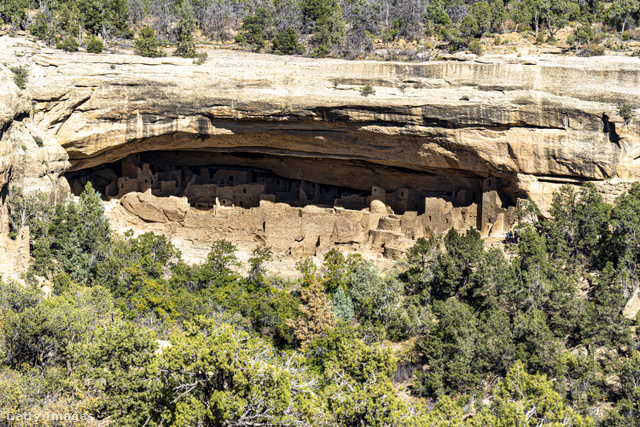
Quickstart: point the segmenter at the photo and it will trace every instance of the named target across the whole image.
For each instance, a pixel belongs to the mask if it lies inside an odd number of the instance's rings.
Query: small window
[[[276,180],[276,185],[280,185],[280,180]]]
[[[229,176],[229,181],[232,182],[234,181],[234,177],[233,176]]]
[[[247,189],[245,188],[243,188],[243,193],[246,193],[247,191]]]
[[[432,221],[432,217],[430,216],[428,217],[430,222]]]

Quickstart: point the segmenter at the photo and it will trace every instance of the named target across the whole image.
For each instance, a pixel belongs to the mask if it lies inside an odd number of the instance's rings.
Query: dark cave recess
[[[412,170],[358,160],[266,155],[251,153],[228,153],[197,151],[149,151],[130,155],[115,162],[67,173],[66,177],[74,194],[79,195],[88,181],[108,200],[121,197],[130,192],[143,192],[149,190],[158,197],[176,196],[187,197],[191,206],[205,209],[213,207],[217,203],[222,206],[258,207],[261,200],[286,203],[295,206],[338,206],[350,209],[368,208],[372,199],[382,199],[396,213],[415,211],[421,214],[425,209],[425,198],[436,197],[451,201],[456,207],[481,202],[482,178],[437,175],[429,172]]]

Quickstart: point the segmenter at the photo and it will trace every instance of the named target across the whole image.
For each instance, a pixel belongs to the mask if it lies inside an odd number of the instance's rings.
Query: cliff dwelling
[[[222,238],[249,245],[257,241],[272,247],[275,252],[298,257],[311,256],[333,247],[396,259],[420,237],[433,233],[441,234],[453,227],[461,231],[473,227],[486,236],[503,236],[514,220],[515,207],[503,190],[499,178],[456,175],[446,176],[355,160],[278,156],[255,153],[227,153],[203,151],[149,151],[130,155],[118,161],[66,173],[73,194],[79,195],[88,181],[101,193],[106,203],[117,207],[109,211],[136,217],[147,230],[150,223],[161,224],[162,232],[192,235],[191,241],[209,241]]]

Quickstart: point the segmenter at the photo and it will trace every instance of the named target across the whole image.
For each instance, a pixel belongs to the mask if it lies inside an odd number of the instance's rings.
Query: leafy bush
[[[43,147],[43,139],[40,137],[37,136],[33,138],[35,142],[38,147]]]
[[[331,297],[331,304],[332,310],[335,314],[338,319],[343,321],[350,322],[355,316],[354,305],[352,300],[349,294],[340,286],[335,293]]]
[[[369,85],[367,85],[362,88],[361,88],[360,92],[361,96],[366,97],[370,95],[375,95],[375,90]]]
[[[56,48],[64,50],[68,52],[73,52],[78,51],[79,47],[79,43],[77,41],[73,36],[69,35],[69,36],[56,44]]]
[[[193,62],[197,65],[201,65],[204,64],[207,60],[208,59],[208,55],[206,52],[202,52],[197,55],[197,59]]]
[[[590,43],[586,45],[580,50],[579,55],[585,57],[597,56],[601,56],[605,54],[605,48],[601,45],[593,43]]]
[[[632,115],[631,110],[632,112],[632,106],[627,102],[625,102],[619,106],[619,112],[622,118],[627,122],[628,122],[632,119]]]
[[[240,28],[240,32],[235,39],[237,43],[248,46],[252,50],[258,52],[265,48],[267,35],[266,37],[265,31],[271,24],[272,17],[266,8],[261,7],[256,10],[255,15],[247,15],[243,20],[243,22]]]
[[[316,48],[311,52],[313,56],[320,57],[326,56],[344,39],[346,30],[343,11],[338,1],[334,0],[305,0],[301,2],[301,8],[304,16],[312,21],[314,25],[312,33],[313,36],[311,42]]]
[[[290,27],[286,27],[288,28],[284,31],[277,33],[274,38],[272,44],[273,44],[272,49],[274,53],[280,53],[290,55],[296,54],[300,54],[304,53],[304,47],[299,43],[297,31]]]
[[[197,54],[195,44],[192,33],[196,25],[193,9],[190,2],[183,2],[183,3],[178,10],[179,19],[177,28],[178,38],[178,46],[174,53],[176,55],[185,58],[196,58]]]
[[[479,27],[477,21],[473,15],[469,14],[462,21],[460,28],[460,33],[468,39],[479,34]]]
[[[21,66],[12,67],[9,69],[13,72],[14,76],[14,81],[17,86],[21,89],[25,89],[28,78],[28,71],[25,67],[21,65]]]
[[[92,53],[96,53],[98,54],[102,52],[104,47],[103,42],[94,36],[90,39],[90,40],[87,45],[87,52]]]
[[[153,30],[148,24],[141,30],[140,37],[135,42],[136,52],[140,55],[144,57],[159,57],[163,56],[163,52],[159,50],[159,42]]]
[[[475,39],[469,43],[468,47],[469,51],[478,56],[482,55],[483,51],[482,45],[481,44],[479,40]]]

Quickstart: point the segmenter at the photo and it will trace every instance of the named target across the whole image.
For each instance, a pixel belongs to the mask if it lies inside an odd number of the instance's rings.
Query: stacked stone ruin
[[[513,225],[516,208],[505,202],[499,178],[489,177],[478,183],[481,195],[468,188],[458,188],[454,191],[441,194],[425,193],[424,189],[400,188],[390,191],[374,184],[369,192],[281,177],[269,171],[256,168],[206,165],[197,167],[177,166],[171,162],[157,162],[152,166],[141,159],[138,153],[123,159],[114,168],[104,167],[72,181],[74,192],[79,193],[89,178],[103,185],[105,200],[119,199],[128,212],[150,222],[172,222],[174,217],[189,229],[194,220],[193,226],[219,230],[236,230],[233,237],[237,238],[239,228],[248,228],[247,240],[263,239],[271,245],[297,256],[313,254],[319,247],[329,245],[355,246],[381,253],[387,258],[396,259],[419,238],[431,234],[443,234],[453,227],[461,232],[474,227],[484,236],[500,237]],[[178,203],[174,196],[181,198],[180,216],[166,211],[168,196]],[[142,193],[146,196],[133,196]]]

